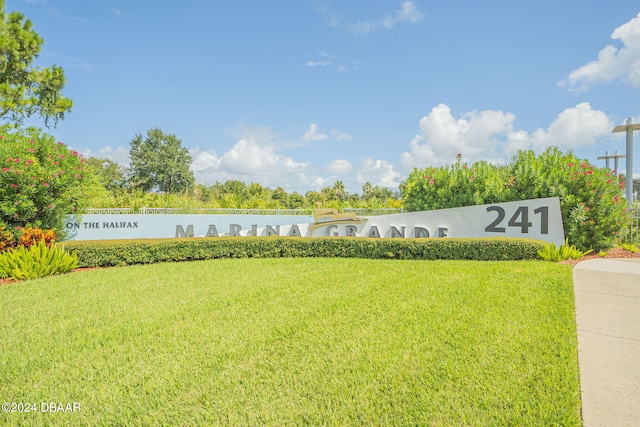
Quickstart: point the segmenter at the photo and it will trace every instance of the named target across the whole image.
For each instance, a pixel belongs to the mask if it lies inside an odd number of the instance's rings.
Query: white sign
[[[240,236],[294,236],[299,237],[344,236],[376,238],[426,238],[441,237],[464,238],[506,237],[539,239],[559,245],[565,243],[559,199],[555,197],[448,209],[375,216],[357,216],[351,213],[340,213],[332,209],[319,209],[314,216],[270,215],[140,215],[133,214],[117,215],[83,215],[80,223],[70,218],[66,225],[70,240],[88,240],[154,238]]]

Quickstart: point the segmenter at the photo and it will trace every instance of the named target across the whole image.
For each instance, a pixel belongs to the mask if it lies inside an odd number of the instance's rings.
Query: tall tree
[[[66,112],[71,111],[72,101],[68,98],[62,96],[61,92],[66,82],[63,69],[54,65],[47,68],[33,67],[32,62],[40,52],[43,40],[32,28],[32,22],[18,12],[5,13],[5,7],[4,0],[0,0],[0,119],[9,120],[20,122],[25,118],[38,114],[43,118],[48,128],[50,119],[57,125],[58,120],[63,119]]]
[[[121,166],[113,160],[94,157],[90,157],[86,159],[86,166],[95,173],[101,185],[105,187],[108,190],[114,192],[122,190],[125,186],[125,168]]]
[[[134,188],[146,191],[158,191],[168,193],[180,193],[194,186],[194,177],[190,167],[192,160],[186,148],[182,147],[182,142],[173,134],[164,134],[160,128],[154,128],[147,131],[146,138],[141,134],[137,134],[130,143],[130,184]]]

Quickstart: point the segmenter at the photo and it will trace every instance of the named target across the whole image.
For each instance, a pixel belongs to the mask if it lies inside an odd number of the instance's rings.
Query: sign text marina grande
[[[448,209],[374,216],[357,216],[351,213],[340,213],[332,209],[318,209],[314,216],[288,215],[256,215],[180,214],[158,215],[123,214],[86,214],[78,221],[70,217],[65,225],[70,240],[94,240],[150,238],[216,237],[227,236],[277,236],[310,237],[337,236],[375,238],[459,238],[514,237],[539,239],[560,245],[565,242],[559,201],[557,197]]]

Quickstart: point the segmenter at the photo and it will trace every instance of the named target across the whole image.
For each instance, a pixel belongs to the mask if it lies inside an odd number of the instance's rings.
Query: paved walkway
[[[629,426],[640,426],[640,259],[592,259],[578,263],[573,270],[573,278],[575,293],[583,419],[585,427],[608,426],[616,427]]]

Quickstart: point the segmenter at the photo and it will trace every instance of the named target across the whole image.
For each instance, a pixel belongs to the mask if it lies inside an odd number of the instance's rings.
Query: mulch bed
[[[593,252],[577,260],[566,260],[561,262],[562,264],[575,265],[582,261],[590,259],[607,258],[640,258],[640,251],[635,253],[630,251],[625,250],[621,248],[613,248],[608,251],[606,256],[602,257],[597,253]]]

